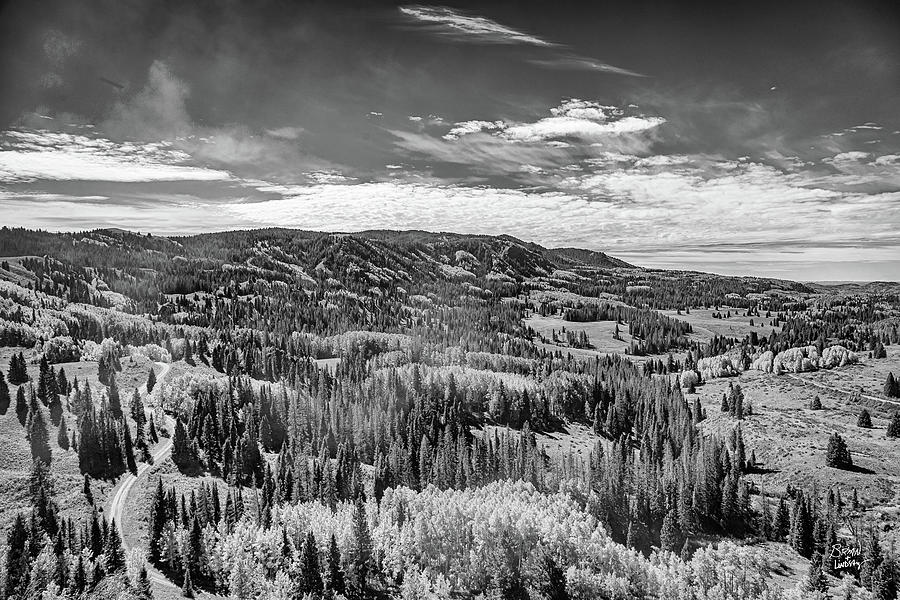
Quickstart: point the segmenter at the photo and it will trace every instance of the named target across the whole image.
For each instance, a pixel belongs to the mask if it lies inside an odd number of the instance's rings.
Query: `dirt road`
[[[126,513],[125,509],[131,492],[138,481],[150,468],[151,464],[143,463],[138,466],[137,475],[126,473],[118,484],[108,505],[106,513],[110,519],[115,519],[118,526],[123,545],[126,550],[130,549],[128,542],[123,530],[126,518]],[[172,436],[161,438],[158,448],[153,453],[153,464],[158,464],[168,458],[172,449]],[[148,576],[153,584],[170,588],[178,589],[178,587],[170,581],[159,571],[148,564]],[[161,369],[157,374],[157,386],[165,377],[169,373],[170,365],[165,363],[157,362]],[[173,432],[175,423],[173,418],[166,416],[168,432]],[[146,384],[140,388],[141,395],[146,398],[147,394]]]

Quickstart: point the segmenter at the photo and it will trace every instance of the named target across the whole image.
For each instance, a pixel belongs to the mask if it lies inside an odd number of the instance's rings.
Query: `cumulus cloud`
[[[869,157],[868,153],[860,151],[849,151],[839,153],[830,158],[823,159],[823,162],[837,165],[841,163],[856,162],[863,161]]]
[[[455,140],[465,135],[483,132],[494,132],[499,136],[510,141],[523,142],[536,142],[565,139],[592,141],[628,134],[636,134],[657,128],[666,122],[665,118],[654,116],[626,115],[624,110],[614,107],[577,99],[571,99],[550,110],[551,116],[542,118],[532,122],[515,122],[475,120],[459,122],[443,137],[449,140]]]
[[[446,140],[456,140],[464,135],[486,131],[492,131],[505,128],[504,121],[496,121],[470,120],[456,123],[447,134],[442,137]]]

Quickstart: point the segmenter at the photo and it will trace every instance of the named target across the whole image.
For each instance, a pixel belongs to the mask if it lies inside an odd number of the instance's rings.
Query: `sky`
[[[414,229],[511,235],[549,247],[572,246],[604,251],[638,265],[803,280],[900,280],[900,10],[893,2],[653,2],[492,2],[436,4],[239,1],[21,0],[0,7],[0,224],[63,231],[117,227],[163,235],[277,226],[314,230]]]

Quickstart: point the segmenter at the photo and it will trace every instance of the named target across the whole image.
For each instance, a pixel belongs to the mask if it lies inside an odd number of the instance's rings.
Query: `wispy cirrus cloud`
[[[488,18],[441,6],[411,5],[399,7],[400,12],[436,35],[458,42],[503,45],[521,45],[548,49],[548,55],[526,59],[529,63],[546,68],[565,70],[583,70],[640,77],[645,75],[568,51],[564,45],[544,39],[538,36],[515,29]]]
[[[544,47],[555,47],[557,44],[506,26],[487,18],[469,14],[446,7],[438,6],[412,5],[399,7],[401,13],[421,23],[431,27],[435,33],[456,40],[493,44],[523,44]]]

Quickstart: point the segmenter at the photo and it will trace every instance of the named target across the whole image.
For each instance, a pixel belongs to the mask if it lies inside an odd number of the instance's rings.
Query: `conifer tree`
[[[570,596],[566,588],[566,579],[565,574],[556,561],[550,553],[545,553],[541,559],[542,575],[543,582],[541,586],[544,597],[548,600],[569,600]]]
[[[810,409],[813,410],[819,410],[823,409],[820,397],[817,394],[810,403]]]
[[[21,425],[25,426],[29,410],[25,394],[24,386],[20,386],[17,391],[16,398],[16,411],[18,419]]]
[[[148,375],[146,383],[146,388],[148,394],[152,392],[156,384],[156,378],[155,371],[151,365]]]
[[[104,551],[105,563],[105,569],[107,574],[117,573],[125,570],[125,556],[115,519],[113,519],[108,530]]]
[[[7,535],[5,593],[7,598],[15,598],[24,597],[24,593],[29,583],[30,575],[29,534],[25,519],[22,514],[18,513]]]
[[[173,441],[172,458],[174,463],[182,470],[193,468],[196,464],[196,457],[194,454],[191,442],[188,438],[188,434],[183,422],[177,417]]]
[[[130,428],[126,421],[122,420],[122,428],[124,444],[123,443],[122,452],[124,453],[125,461],[128,471],[137,476],[137,468]]]
[[[822,569],[822,557],[820,553],[816,552],[811,559],[810,566],[807,575],[806,587],[811,592],[825,592],[828,588],[827,582]]]
[[[884,395],[889,398],[896,397],[900,397],[900,383],[894,376],[892,372],[888,372],[884,386]]]
[[[347,558],[349,582],[356,595],[364,597],[367,593],[368,587],[368,576],[372,555],[372,542],[365,511],[365,507],[360,499],[357,499],[354,509],[352,528],[352,538]]]
[[[121,400],[114,370],[109,373],[109,382],[108,399],[110,411],[114,419],[118,420],[122,418],[123,413],[121,404]]]
[[[86,499],[89,505],[93,505],[93,497],[90,482],[90,477],[88,474],[84,474],[84,476],[82,492]]]
[[[779,500],[778,508],[774,518],[773,533],[775,541],[784,541],[787,537],[790,530],[790,514],[784,496],[782,496]]]
[[[808,505],[805,499],[802,496],[797,498],[795,505],[790,531],[789,542],[794,549],[802,556],[808,558],[812,555],[813,549],[813,524]]]
[[[329,544],[327,559],[327,588],[335,594],[342,595],[345,593],[346,589],[343,572],[341,566],[341,554],[334,534],[332,533]]]
[[[660,534],[660,546],[662,550],[676,553],[680,552],[683,543],[682,534],[679,526],[676,511],[674,508],[668,511],[663,521],[662,528]]]
[[[67,424],[64,415],[60,420],[59,425],[57,439],[58,446],[65,451],[69,450],[70,446],[68,430]]]
[[[158,478],[156,487],[151,502],[150,509],[148,533],[148,556],[151,562],[156,563],[162,559],[162,552],[163,534],[168,517],[165,498],[165,494],[163,490],[161,478]]]
[[[853,464],[850,452],[843,438],[838,433],[833,433],[829,439],[826,456],[826,465],[834,468],[845,469],[852,467]]]
[[[29,441],[33,459],[41,461],[49,465],[52,458],[52,452],[49,443],[49,435],[42,411],[39,409],[30,414],[28,430],[27,436]]]
[[[2,371],[0,371],[0,415],[5,415],[9,408],[11,401],[10,391],[4,375]]]
[[[8,382],[14,385],[21,385],[29,381],[29,377],[27,371],[27,364],[22,353],[21,352],[13,355],[10,360],[10,364],[8,374]]]
[[[147,570],[145,565],[142,564],[135,587],[135,591],[137,595],[137,600],[153,600],[153,596],[152,589]]]
[[[315,596],[321,593],[323,588],[319,559],[318,550],[315,538],[311,530],[307,532],[300,558],[300,567],[302,571],[301,584],[302,592]]]
[[[181,592],[182,597],[189,598],[194,598],[195,593],[191,577],[191,568],[189,567],[189,563],[185,562],[184,569],[184,581]]]
[[[857,426],[863,428],[872,428],[872,423],[870,414],[867,409],[862,409],[858,417]]]
[[[891,420],[886,432],[887,437],[894,438],[900,437],[900,411],[895,411],[892,416]]]

